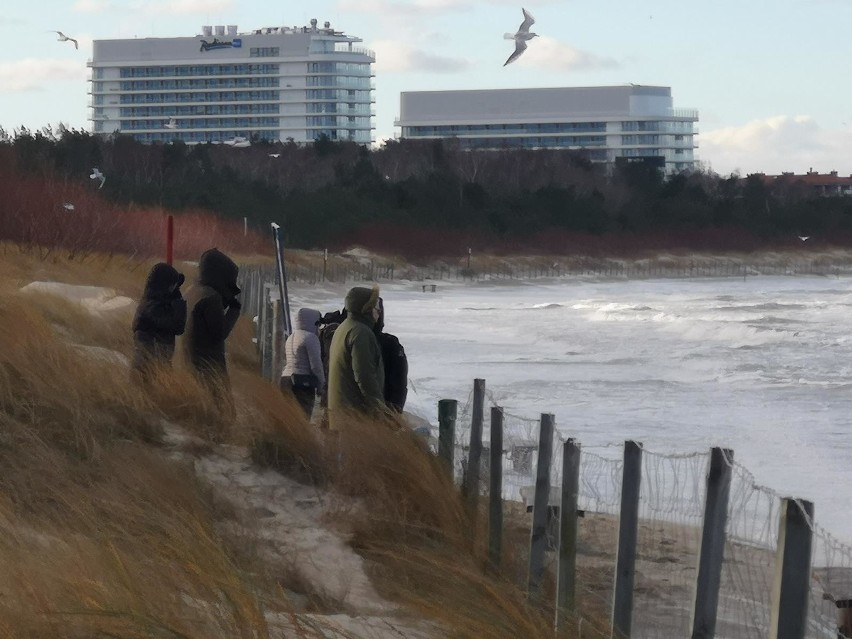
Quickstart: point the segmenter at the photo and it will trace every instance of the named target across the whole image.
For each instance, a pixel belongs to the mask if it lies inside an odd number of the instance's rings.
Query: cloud
[[[154,0],[150,1],[138,0],[131,3],[129,7],[123,7],[115,0],[75,0],[73,10],[79,13],[104,13],[109,11],[129,9],[132,13],[143,13],[149,15],[178,15],[207,14],[211,12],[233,10],[236,6],[235,0]]]
[[[29,58],[10,62],[0,62],[0,91],[15,92],[22,92],[42,89],[46,83],[56,81],[81,81],[86,79],[86,68],[84,63],[79,61],[58,59],[41,59]]]
[[[719,174],[727,175],[733,172],[744,174],[759,172],[775,175],[785,171],[802,173],[811,168],[822,173],[837,169],[842,174],[849,174],[852,170],[852,159],[849,154],[849,149],[852,145],[852,130],[824,130],[811,116],[795,116],[779,115],[749,122],[742,126],[722,128],[701,133],[698,138],[700,160]]]
[[[472,7],[475,3],[468,0],[409,0],[405,1],[395,0],[339,0],[338,5],[339,9],[362,13],[380,14],[385,17],[393,17],[436,14],[451,11],[463,10]]]
[[[177,15],[206,14],[213,12],[231,10],[236,9],[236,3],[232,0],[155,0],[136,3],[135,9],[143,12],[147,14],[153,14],[162,15],[166,14]],[[97,2],[101,0],[93,0]]]
[[[338,0],[337,6],[340,10],[376,14],[391,18],[398,17],[432,15],[455,11],[464,11],[480,6],[492,7],[496,5],[517,6],[517,0],[365,0]],[[539,0],[538,5],[553,4],[561,0]]]
[[[382,40],[371,43],[371,47],[376,51],[376,71],[389,73],[415,71],[431,73],[456,73],[468,70],[472,64],[467,59],[435,55],[402,42],[389,40]]]
[[[114,8],[115,6],[111,0],[76,0],[71,8],[76,12],[81,13],[101,13]]]
[[[550,37],[543,36],[532,39],[528,44],[528,48],[515,64],[527,67],[533,67],[562,72],[614,68],[620,66],[616,60],[577,49]],[[514,42],[507,41],[507,58],[513,49]]]

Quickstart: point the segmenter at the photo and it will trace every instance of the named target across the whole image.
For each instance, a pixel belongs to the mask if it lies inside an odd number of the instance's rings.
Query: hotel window
[[[262,47],[258,48],[250,48],[250,57],[278,57],[280,54],[280,47]]]

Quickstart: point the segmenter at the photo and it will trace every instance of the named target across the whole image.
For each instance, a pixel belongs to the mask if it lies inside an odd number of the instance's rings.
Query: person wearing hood
[[[378,310],[379,288],[354,287],[347,294],[345,300],[346,318],[334,332],[329,355],[328,402],[329,428],[334,431],[340,431],[347,412],[356,412],[371,414],[384,412],[384,372],[379,344],[374,331]]]
[[[184,333],[187,314],[186,302],[181,295],[180,287],[184,282],[184,276],[171,266],[165,263],[158,263],[153,267],[148,276],[142,298],[137,308],[132,325],[134,340],[134,356],[131,367],[134,372],[140,374],[143,380],[147,380],[153,367],[157,365],[170,365],[175,349],[175,337]]]
[[[384,332],[384,324],[385,316],[383,300],[380,296],[377,303],[378,316],[374,326],[374,332],[377,338],[382,356],[384,375],[384,385],[383,392],[385,403],[397,413],[402,413],[407,397],[408,361],[404,349],[396,335]]]
[[[228,385],[228,378],[225,354],[225,342],[238,320],[241,306],[237,298],[241,291],[236,284],[239,268],[228,256],[214,248],[203,253],[199,261],[199,285],[193,289],[189,315],[184,342],[187,360],[204,381]]]
[[[292,392],[310,421],[312,415],[316,394],[324,389],[326,377],[323,368],[320,343],[318,335],[318,327],[321,321],[321,315],[318,310],[307,308],[300,308],[296,315],[293,333],[287,338],[284,348],[286,363],[282,372],[281,385],[282,390]]]

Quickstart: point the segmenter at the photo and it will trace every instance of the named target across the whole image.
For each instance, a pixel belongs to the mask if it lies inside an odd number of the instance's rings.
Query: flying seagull
[[[809,236],[798,236],[799,239],[804,242],[805,241],[806,241],[811,237]]]
[[[279,158],[281,154],[279,153],[268,153],[269,157],[275,158]]]
[[[527,10],[522,8],[524,19],[520,26],[515,34],[505,33],[503,38],[515,41],[515,50],[504,63],[504,67],[513,62],[527,49],[527,41],[532,39],[538,35],[529,31],[530,27],[535,23],[535,19]]]
[[[75,210],[75,208],[74,204],[69,202],[65,202],[62,207],[66,209],[66,210],[71,211]]]
[[[103,173],[96,167],[92,169],[92,173],[89,177],[92,179],[100,179],[100,184],[98,188],[101,189],[104,184],[106,179]]]
[[[175,118],[171,118],[168,123],[165,124],[164,127],[170,129],[174,129],[178,128],[177,122]]]
[[[68,37],[60,31],[52,31],[58,35],[57,40],[61,42],[69,41],[74,43],[75,49],[79,49],[78,42],[76,39]]]

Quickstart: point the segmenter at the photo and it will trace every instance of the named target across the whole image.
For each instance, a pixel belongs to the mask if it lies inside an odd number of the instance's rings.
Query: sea
[[[612,448],[615,454],[626,439],[638,441],[651,451],[676,454],[705,451],[714,446],[729,448],[759,483],[783,495],[814,501],[816,521],[841,541],[852,542],[852,278],[813,276],[751,276],[744,278],[601,280],[579,278],[501,282],[436,282],[436,291],[420,282],[382,283],[387,331],[398,336],[407,353],[410,367],[408,410],[436,424],[438,399],[457,399],[462,407],[469,401],[474,378],[485,378],[489,404],[497,404],[513,415],[535,420],[543,413],[553,413],[561,436],[575,438],[583,447]],[[292,307],[307,305],[325,312],[342,307],[343,288],[294,287]]]

